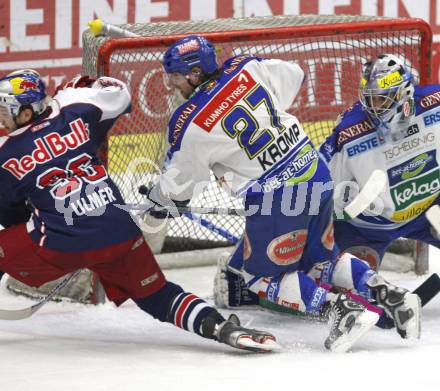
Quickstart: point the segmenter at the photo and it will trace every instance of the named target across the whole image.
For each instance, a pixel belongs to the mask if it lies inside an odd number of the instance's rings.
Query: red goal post
[[[280,16],[214,20],[133,24],[119,26],[141,36],[137,38],[94,37],[88,30],[83,35],[83,74],[98,76],[106,75],[120,78],[128,83],[133,97],[133,113],[118,120],[108,140],[107,151],[108,170],[129,202],[145,202],[136,192],[138,185],[144,183],[147,175],[161,165],[166,147],[166,133],[169,117],[180,101],[173,92],[167,88],[161,64],[162,56],[168,45],[178,39],[191,33],[201,34],[213,41],[218,49],[220,63],[231,56],[245,54],[283,59],[298,62],[306,72],[307,78],[300,94],[290,111],[299,118],[315,145],[319,145],[331,131],[338,115],[357,100],[361,66],[368,58],[383,53],[393,53],[401,57],[414,74],[418,83],[429,83],[431,54],[432,33],[428,24],[422,20],[406,18],[393,19],[364,16],[328,16],[306,15],[302,16]],[[175,242],[182,243],[184,248],[202,248],[228,244],[226,239],[184,217],[172,222],[154,237],[164,236],[164,230],[169,243]],[[193,201],[193,205],[240,207],[240,201],[231,197],[212,183],[202,195]],[[238,238],[245,227],[240,217],[209,216],[210,221]]]

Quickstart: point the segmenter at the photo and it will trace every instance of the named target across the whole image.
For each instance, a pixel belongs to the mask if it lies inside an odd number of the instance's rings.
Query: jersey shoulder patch
[[[425,85],[423,86],[419,85],[415,86],[414,97],[416,108],[416,115],[418,115],[437,107],[440,106],[440,85],[434,84],[436,85]]]
[[[244,97],[258,84],[256,80],[248,70],[244,68],[240,68],[239,70],[229,75],[223,73],[214,88],[208,91],[201,91],[195,98],[200,105],[200,109],[192,122],[205,132],[210,133],[218,122],[228,114],[236,103]]]
[[[233,57],[225,61],[223,65],[223,69],[221,77],[224,75],[231,75],[236,73],[240,70],[248,63],[251,61],[255,60],[257,61],[261,61],[261,59],[256,57],[243,55],[239,56]]]
[[[196,99],[190,99],[179,107],[174,113],[169,122],[168,140],[170,153],[179,150],[184,135],[186,130],[197,110],[199,106]]]
[[[360,102],[357,102],[349,109],[344,112],[340,118],[339,122],[335,128],[334,133],[336,134],[335,139],[335,148],[339,151],[348,143],[375,131],[375,127],[365,111],[364,111]]]

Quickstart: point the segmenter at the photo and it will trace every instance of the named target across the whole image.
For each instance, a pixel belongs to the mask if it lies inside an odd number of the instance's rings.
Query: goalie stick
[[[0,320],[20,320],[25,319],[30,317],[42,307],[49,301],[62,289],[70,282],[76,278],[80,274],[81,270],[77,270],[67,276],[48,293],[44,299],[37,303],[29,307],[21,309],[15,310],[10,310],[0,309]]]

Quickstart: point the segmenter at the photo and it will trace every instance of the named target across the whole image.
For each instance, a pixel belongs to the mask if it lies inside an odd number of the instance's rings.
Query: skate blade
[[[360,339],[363,335],[375,325],[379,318],[379,314],[367,310],[360,315],[356,320],[356,323],[348,333],[343,335],[332,344],[329,350],[336,353],[344,353],[353,346],[356,341]]]
[[[237,346],[241,349],[264,353],[280,351],[283,349],[272,337],[268,337],[261,343],[255,341],[249,336],[240,336],[237,341]]]
[[[408,339],[420,339],[421,333],[421,301],[419,297],[415,294],[406,295],[404,302],[405,307],[412,309],[414,314],[412,318],[408,320],[405,328],[406,334],[403,338]]]

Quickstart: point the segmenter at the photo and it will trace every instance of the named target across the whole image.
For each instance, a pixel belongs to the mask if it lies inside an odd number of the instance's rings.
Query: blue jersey
[[[31,238],[41,246],[60,251],[81,251],[102,248],[134,238],[140,232],[128,213],[116,207],[115,204],[123,204],[122,195],[108,175],[105,167],[98,157],[98,150],[107,133],[119,116],[129,111],[130,105],[130,96],[125,84],[114,79],[104,78],[106,84],[102,84],[100,79],[90,88],[68,88],[59,92],[52,101],[49,115],[31,124],[0,138],[0,174],[1,198],[3,205],[19,205],[26,202],[33,212],[27,226]]]
[[[356,192],[347,193],[341,189],[345,181],[353,181],[362,189],[373,171],[378,168],[387,174],[387,187],[379,196],[375,202],[373,214],[363,213],[349,223],[359,227],[384,230],[397,229],[418,217],[433,204],[438,202],[440,187],[439,153],[440,149],[440,85],[415,86],[415,115],[409,118],[409,122],[397,132],[389,134],[379,132],[360,103],[356,103],[342,115],[334,131],[320,147],[320,153],[327,161],[336,187],[335,196],[336,209],[340,211],[344,204],[356,196]]]

